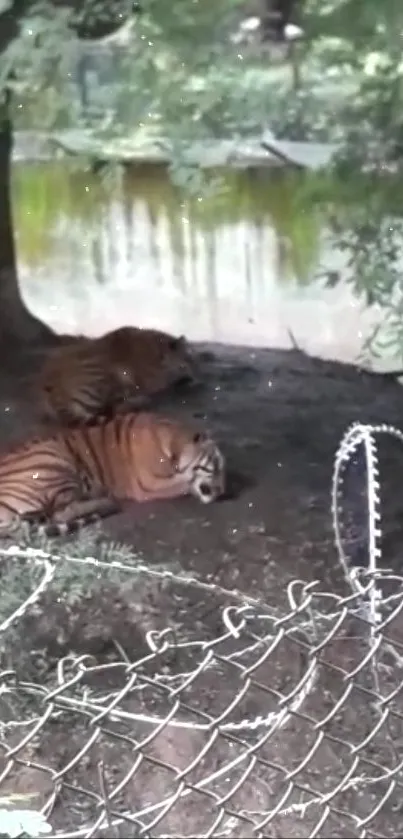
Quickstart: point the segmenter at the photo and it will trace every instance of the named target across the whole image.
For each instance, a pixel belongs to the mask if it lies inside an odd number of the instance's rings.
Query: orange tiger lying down
[[[195,381],[195,364],[184,336],[178,338],[158,330],[123,327],[96,339],[81,337],[68,344],[51,350],[42,368],[37,385],[39,390],[43,414],[48,419],[71,423],[91,420],[103,414],[108,415],[127,400],[132,408],[142,405],[151,396],[167,389],[182,380]]]
[[[218,447],[210,437],[172,420],[147,412],[119,416],[110,422],[102,421],[89,425],[63,430],[45,439],[33,439],[0,457],[0,534],[24,518],[67,526],[76,520],[94,516],[104,516],[119,511],[119,500],[130,499],[140,502],[150,500],[173,498],[189,494],[194,496],[204,503],[212,502],[224,492],[224,459]]]

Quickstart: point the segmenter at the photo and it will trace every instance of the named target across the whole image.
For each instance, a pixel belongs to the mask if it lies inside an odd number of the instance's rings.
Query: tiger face
[[[166,333],[154,330],[128,328],[120,331],[119,340],[115,337],[112,347],[113,352],[110,361],[114,376],[118,384],[127,396],[137,392],[150,395],[179,384],[198,382],[199,378],[195,360],[190,350],[189,345],[184,336],[174,337]]]
[[[185,443],[176,460],[175,469],[179,474],[187,476],[189,492],[203,504],[212,503],[225,493],[225,460],[216,443],[205,433],[195,432],[192,437],[191,441]]]
[[[184,336],[176,337],[167,336],[163,335],[160,348],[162,365],[164,373],[168,382],[174,384],[190,383],[195,381],[197,377],[196,366],[195,361],[190,351],[188,343]]]

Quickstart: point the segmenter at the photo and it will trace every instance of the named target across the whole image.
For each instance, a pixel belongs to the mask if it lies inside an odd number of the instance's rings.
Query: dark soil
[[[159,401],[158,410],[194,421],[214,432],[228,460],[229,497],[209,507],[199,506],[193,498],[147,505],[127,505],[122,513],[102,523],[103,539],[128,543],[146,568],[187,575],[212,585],[206,589],[144,573],[104,585],[98,572],[97,590],[73,601],[52,598],[50,592],[18,622],[18,655],[30,652],[29,678],[37,684],[56,684],[55,662],[62,655],[91,653],[99,667],[89,678],[95,693],[121,689],[128,677],[112,662],[135,662],[151,653],[145,634],[171,627],[177,641],[211,642],[224,634],[223,608],[239,603],[221,589],[257,598],[265,605],[264,614],[284,615],[291,610],[286,588],[292,580],[318,581],[321,592],[348,594],[334,546],[330,508],[330,487],[335,451],[351,422],[399,424],[403,411],[403,389],[396,383],[345,365],[308,358],[299,352],[201,346],[205,385]],[[302,787],[326,793],[343,778],[351,764],[351,746],[365,739],[374,721],[368,719],[369,697],[357,685],[306,769],[296,770],[315,742],[313,722],[324,718],[346,688],[342,677],[363,659],[359,627],[345,620],[325,649],[326,668],[304,705],[304,717],[298,716],[260,747],[258,764],[224,805],[216,803],[228,790],[223,778],[177,802],[145,835],[206,835],[222,807],[228,821],[208,835],[246,836],[280,800],[288,785],[287,773],[295,769],[298,786],[280,809],[305,800]],[[216,677],[204,671],[196,689],[175,714],[182,719],[200,713],[218,717],[251,675],[250,689],[234,713],[238,720],[263,716],[279,708],[277,696],[289,692],[309,665],[308,648],[285,637],[259,669],[248,675],[247,669],[257,657],[250,651],[225,670],[227,659],[246,641],[222,640]],[[108,766],[113,786],[135,761],[134,743],[152,731],[144,725],[141,733],[126,721],[119,732],[107,734],[67,774],[73,791],[65,784],[50,818],[55,829],[70,831],[95,820],[102,782],[98,761]],[[147,755],[133,781],[125,785],[115,812],[135,812],[177,791],[176,772],[190,765],[209,738],[195,729],[167,727],[139,752]],[[64,717],[45,724],[34,756],[18,754],[22,761],[35,760],[40,768],[19,770],[18,787],[40,789],[42,804],[50,794],[51,770],[58,772],[75,756],[88,736],[88,719],[64,709]],[[382,492],[383,564],[401,574],[403,445],[384,437],[379,444]],[[360,452],[348,474],[342,506],[351,563],[366,563],[367,517],[364,456]],[[385,780],[366,792],[350,790],[330,808],[328,819],[316,835],[342,837],[363,835],[353,816],[365,818],[388,791]],[[4,380],[2,442],[19,439],[36,428],[34,406],[22,378],[12,375]],[[220,738],[185,778],[191,786],[242,751],[247,757],[226,779],[232,788],[253,757],[250,733]],[[290,814],[276,816],[255,835],[308,837],[324,813],[324,805],[313,805],[304,816]],[[400,785],[368,827],[368,836],[400,836]],[[155,679],[157,673],[187,673],[196,667],[201,652],[171,651],[165,661],[155,653],[148,678]],[[150,684],[142,693],[143,710],[164,716],[173,705]],[[371,744],[373,765],[396,766],[403,757],[390,750],[386,736]],[[4,664],[18,668],[15,636],[11,637]],[[129,694],[120,706],[132,714],[138,699]],[[372,775],[363,757],[354,774]],[[138,835],[136,827],[126,825],[120,836]],[[257,624],[248,638],[262,635],[262,619]],[[397,729],[388,734],[396,743],[403,732]],[[138,818],[141,825],[153,822],[150,814]],[[262,738],[269,730],[267,724],[255,734]],[[34,770],[43,781],[32,780]]]

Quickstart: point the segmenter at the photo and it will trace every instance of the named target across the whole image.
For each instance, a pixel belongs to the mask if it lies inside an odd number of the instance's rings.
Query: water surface
[[[13,181],[14,211],[22,294],[29,309],[57,331],[97,335],[123,324],[153,326],[184,334],[191,339],[270,347],[289,347],[291,330],[301,347],[317,355],[354,361],[375,319],[352,294],[344,282],[329,290],[318,276],[323,269],[344,273],[343,255],[331,245],[318,211],[308,202],[304,203],[300,177],[282,171],[270,170],[226,173],[223,191],[210,197],[185,198],[172,184],[164,167],[134,166],[115,178],[57,163],[15,164]]]

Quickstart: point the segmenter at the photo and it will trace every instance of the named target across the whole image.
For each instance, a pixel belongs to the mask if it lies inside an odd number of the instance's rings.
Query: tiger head
[[[218,446],[206,433],[196,431],[190,433],[186,440],[175,441],[171,440],[171,462],[176,474],[182,478],[183,483],[187,485],[189,493],[205,504],[211,503],[224,494],[225,490],[225,460]]]
[[[161,359],[165,373],[168,379],[172,384],[193,383],[197,381],[198,377],[198,372],[196,362],[190,349],[188,342],[184,336],[176,337],[171,336],[161,333],[159,340],[159,348],[161,355]]]
[[[153,329],[123,328],[115,333],[109,343],[104,342],[112,362],[115,376],[119,384],[127,388],[135,388],[140,391],[151,394],[175,385],[197,383],[200,378],[196,362],[185,336],[176,337],[162,331]]]

